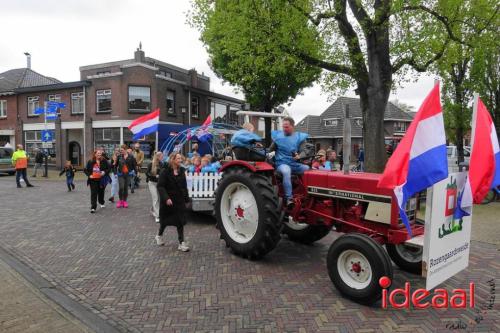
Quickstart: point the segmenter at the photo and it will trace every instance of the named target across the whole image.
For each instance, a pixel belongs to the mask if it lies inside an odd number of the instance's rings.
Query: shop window
[[[28,102],[28,116],[37,116],[34,114],[35,110],[39,107],[39,96],[32,96],[27,98]]]
[[[175,114],[175,91],[169,90],[167,90],[166,97],[166,103],[167,113],[170,114]]]
[[[150,87],[129,86],[129,112],[150,112]]]
[[[99,113],[112,112],[111,103],[112,96],[111,89],[106,89],[108,90],[98,90],[96,91],[97,101],[97,112]]]
[[[7,101],[5,100],[0,100],[0,118],[6,118],[7,116]]]
[[[84,112],[84,95],[83,91],[78,93],[72,93],[71,96],[71,113],[74,114],[83,114]]]

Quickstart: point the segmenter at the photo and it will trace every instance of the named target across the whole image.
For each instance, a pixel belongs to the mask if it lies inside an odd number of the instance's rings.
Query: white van
[[[458,160],[458,154],[457,147],[455,146],[447,146],[447,152],[448,166],[449,172],[457,172],[459,171]],[[468,164],[470,159],[470,147],[468,146],[464,146],[464,162]]]

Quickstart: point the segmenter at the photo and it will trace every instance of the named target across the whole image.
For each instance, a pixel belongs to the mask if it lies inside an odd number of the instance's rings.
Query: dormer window
[[[331,127],[339,126],[338,125],[338,119],[325,119],[324,122],[324,126]]]

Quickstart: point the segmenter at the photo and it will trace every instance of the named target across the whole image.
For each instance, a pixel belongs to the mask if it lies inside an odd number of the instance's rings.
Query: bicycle
[[[500,186],[497,186],[497,187],[490,190],[482,201],[481,204],[488,204],[495,201],[500,200]]]

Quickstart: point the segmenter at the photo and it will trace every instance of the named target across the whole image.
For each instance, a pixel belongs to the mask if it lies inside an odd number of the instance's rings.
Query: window
[[[403,133],[405,133],[406,132],[408,123],[404,122],[395,122],[394,125],[394,132]]]
[[[35,108],[36,110],[39,106],[39,96],[34,96],[32,97],[28,97],[28,116],[37,116],[34,114]]]
[[[51,101],[60,102],[61,100],[61,94],[51,94],[49,95],[48,96],[48,100]]]
[[[192,118],[199,118],[199,98],[197,97],[193,97],[191,100],[191,114]]]
[[[94,129],[94,136],[95,138],[94,140],[97,144],[97,142],[108,141],[117,141],[119,144],[120,138],[120,128],[116,127],[118,128],[100,128]]]
[[[46,149],[42,147],[41,131],[38,130],[34,131],[24,131],[25,139],[25,149],[29,156],[34,157],[36,153],[36,148],[46,151],[47,150],[51,158],[55,159],[49,160],[49,164],[55,163],[56,152],[54,147],[55,139],[53,137],[53,148]]]
[[[95,74],[98,75],[106,75],[112,73],[109,71],[99,71]]]
[[[108,90],[98,90],[96,91],[97,97],[97,112],[111,112],[111,89],[106,89]]]
[[[324,120],[324,125],[327,126],[338,126],[338,119],[328,119]]]
[[[213,122],[220,123],[226,123],[228,122],[227,111],[227,106],[223,104],[215,102],[211,102],[211,118]]]
[[[358,118],[353,118],[353,119],[355,123],[358,127],[363,127],[363,123],[362,118],[356,117]]]
[[[83,114],[84,112],[84,102],[83,97],[84,99],[84,95],[83,91],[78,93],[71,93],[71,113],[74,114]]]
[[[159,73],[159,75],[169,78],[172,78],[172,74],[169,72],[162,70],[160,70]]]
[[[150,87],[129,86],[129,112],[150,112]]]
[[[175,91],[167,90],[166,99],[166,103],[167,113],[171,114],[175,114]]]
[[[0,100],[0,118],[6,118],[7,116],[7,101],[5,100]]]

